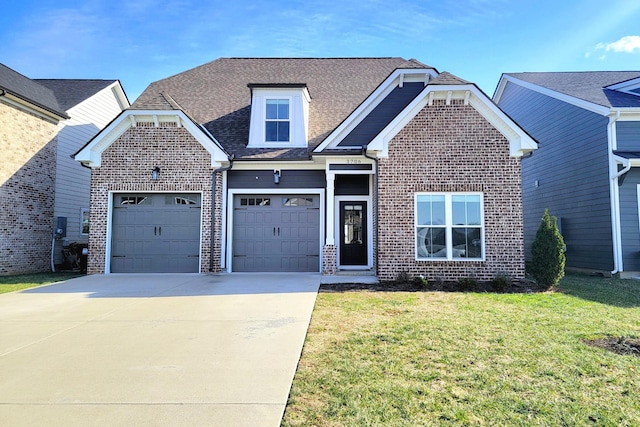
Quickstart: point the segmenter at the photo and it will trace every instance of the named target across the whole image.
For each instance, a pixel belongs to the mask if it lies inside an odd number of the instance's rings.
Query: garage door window
[[[199,205],[199,197],[196,195],[187,197],[173,196],[165,196],[165,205]]]
[[[311,197],[294,197],[290,198],[282,198],[282,204],[283,206],[292,207],[313,206],[313,198]]]
[[[151,205],[152,203],[151,199],[145,196],[121,196],[120,199],[120,206],[137,205]]]
[[[240,199],[240,205],[243,206],[271,206],[270,199],[271,198],[250,197],[244,197]]]

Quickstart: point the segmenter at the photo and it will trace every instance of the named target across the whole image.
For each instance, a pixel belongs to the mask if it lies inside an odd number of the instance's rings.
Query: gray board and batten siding
[[[618,121],[616,124],[616,129],[617,151],[640,151],[640,122],[632,121]]]
[[[567,248],[567,267],[594,269],[608,271],[613,270],[612,233],[610,206],[607,131],[608,118],[536,92],[508,82],[502,94],[498,105],[539,143],[539,149],[531,156],[522,160],[524,229],[526,256],[530,260],[530,249],[545,208],[549,209],[550,214],[558,217]]]
[[[337,145],[343,147],[360,147],[369,143],[376,136],[425,88],[424,83],[409,82],[404,83],[402,87],[396,87]]]
[[[621,237],[623,261],[624,271],[640,271],[640,232],[638,204],[638,187],[640,184],[640,170],[637,168],[631,168],[629,172],[625,175],[619,190],[620,217],[621,229]]]
[[[274,181],[274,175],[273,170],[233,170],[227,171],[227,188],[260,189],[304,188],[325,188],[326,184],[325,174],[324,170],[281,170],[278,185]]]

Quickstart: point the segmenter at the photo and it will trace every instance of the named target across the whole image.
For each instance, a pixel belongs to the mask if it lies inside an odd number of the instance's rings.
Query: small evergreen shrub
[[[566,259],[564,251],[565,246],[563,238],[558,229],[557,224],[557,217],[549,215],[548,209],[546,208],[532,245],[532,261],[530,265],[530,273],[536,281],[540,285],[550,288],[556,285],[564,276],[564,272]]]
[[[429,285],[429,280],[425,277],[422,275],[417,275],[419,276],[415,276],[413,280],[414,284],[422,289],[428,289]]]
[[[470,291],[475,290],[478,284],[477,280],[474,276],[470,276],[468,277],[463,277],[459,279],[458,280],[458,285],[461,291]]]
[[[412,282],[411,281],[411,279],[410,275],[407,270],[402,270],[397,274],[396,279],[396,283],[403,283],[403,284]]]
[[[512,280],[511,276],[507,273],[498,271],[492,280],[492,284],[495,290],[499,292],[504,292],[510,287]]]

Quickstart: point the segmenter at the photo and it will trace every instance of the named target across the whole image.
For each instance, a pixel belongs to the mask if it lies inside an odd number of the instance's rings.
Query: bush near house
[[[566,259],[564,251],[565,246],[563,238],[558,229],[557,224],[557,217],[549,215],[548,209],[545,209],[541,222],[532,245],[532,261],[530,267],[530,273],[539,284],[548,288],[555,286],[564,276],[565,263]]]

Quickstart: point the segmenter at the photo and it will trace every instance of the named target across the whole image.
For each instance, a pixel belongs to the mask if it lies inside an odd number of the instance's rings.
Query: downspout
[[[233,153],[229,158],[229,166],[219,168],[213,171],[212,176],[212,197],[211,220],[211,227],[210,250],[210,254],[209,273],[214,271],[213,265],[213,261],[215,233],[215,201],[216,193],[217,177],[218,173],[224,172],[229,170],[233,167],[233,163],[235,156]],[[221,259],[225,259],[221,255]],[[221,229],[223,225],[221,222]]]
[[[375,209],[373,210],[375,229],[374,227],[375,239],[375,244],[374,248],[375,256],[374,262],[376,275],[379,267],[378,262],[378,258],[379,238],[378,233],[379,225],[378,221],[379,217],[378,212],[379,206],[378,202],[379,194],[378,189],[379,185],[378,174],[378,161],[377,157],[371,156],[367,154],[367,146],[363,145],[361,149],[363,157],[370,159],[374,161],[374,177],[375,205]]]
[[[612,233],[613,253],[614,269],[609,273],[613,276],[623,270],[621,250],[621,234],[619,214],[619,202],[618,179],[622,174],[627,172],[630,167],[630,161],[621,172],[617,172],[617,164],[613,158],[613,152],[617,147],[617,143],[615,123],[620,118],[620,111],[616,111],[614,115],[609,115],[609,122],[607,127],[608,145],[608,151],[610,175],[610,204],[612,227]]]

